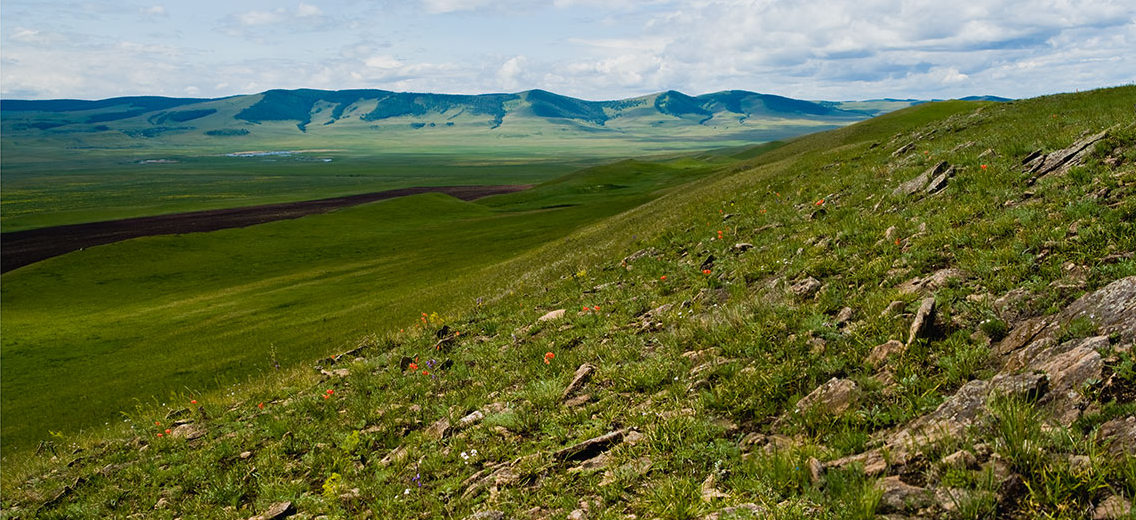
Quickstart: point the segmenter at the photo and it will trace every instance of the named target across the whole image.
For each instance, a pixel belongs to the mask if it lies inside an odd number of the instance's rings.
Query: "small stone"
[[[245,451],[241,453],[240,453],[239,457],[242,459],[247,459],[251,457],[253,452],[249,451]]]
[[[189,424],[183,424],[176,427],[171,431],[170,436],[172,438],[183,438],[188,441],[197,439],[201,437],[205,436],[206,432],[205,428],[196,424],[191,423]]]
[[[442,418],[431,425],[425,432],[429,437],[436,439],[442,439],[449,431],[451,427],[451,424],[448,418]]]
[[[587,516],[586,512],[581,509],[575,509],[568,515],[567,520],[586,520]]]
[[[910,329],[907,343],[910,344],[917,339],[927,337],[932,329],[935,318],[935,300],[932,296],[924,299],[921,303]]]
[[[893,241],[897,238],[898,231],[896,226],[890,226],[885,232],[885,238],[888,242]]]
[[[881,317],[887,317],[894,316],[900,313],[905,306],[905,302],[901,301],[892,301],[881,313]]]
[[[579,460],[585,460],[593,457],[615,445],[623,441],[626,430],[617,430],[601,436],[590,439],[562,449],[553,454],[554,459],[566,461]]]
[[[1126,418],[1113,419],[1101,425],[1097,433],[1097,438],[1108,447],[1108,454],[1115,457],[1136,455],[1136,416],[1130,416]]]
[[[574,378],[565,389],[560,400],[566,400],[572,396],[584,386],[596,369],[594,365],[586,363],[580,366],[575,373]]]
[[[897,340],[890,340],[882,344],[875,346],[865,361],[869,365],[873,367],[877,367],[883,363],[888,357],[901,355],[906,351],[907,347],[904,343]]]
[[[969,451],[965,450],[960,450],[943,458],[942,462],[944,465],[960,469],[972,469],[978,467],[978,462],[976,456]]]
[[[753,503],[746,503],[728,507],[703,517],[703,520],[728,520],[758,518],[762,518],[761,514],[765,513],[765,509]]]
[[[503,520],[505,516],[504,512],[496,510],[488,510],[475,513],[467,517],[466,520]]]
[[[791,291],[800,298],[809,298],[814,296],[820,289],[822,285],[821,282],[812,277],[809,277],[791,286]]]
[[[729,497],[729,495],[717,489],[716,488],[716,480],[714,474],[711,472],[703,482],[701,486],[701,499],[703,502],[710,503],[716,499]]]
[[[807,462],[809,472],[810,480],[814,484],[822,482],[824,478],[824,466],[816,457],[810,457]]]
[[[538,318],[538,322],[543,322],[555,320],[562,318],[565,314],[565,309],[558,309],[549,312]]]
[[[156,503],[153,508],[156,510],[166,509],[169,505],[169,502],[166,497],[161,497]]]
[[[570,398],[562,403],[567,407],[571,408],[586,405],[593,397],[589,394],[582,394],[577,396]]]
[[[947,186],[949,178],[954,174],[954,167],[950,167],[944,172],[933,179],[929,182],[925,190],[927,194],[933,194],[943,189]]]
[[[748,251],[754,247],[751,243],[742,242],[740,243],[736,243],[732,248],[733,251],[740,253]]]
[[[838,328],[848,323],[852,319],[854,312],[852,308],[846,306],[841,309],[838,313],[835,319],[835,323]]]
[[[859,388],[854,381],[847,379],[839,379],[834,377],[797,402],[796,413],[801,413],[807,410],[814,409],[833,415],[838,414],[848,409],[859,399]]]
[[[1095,507],[1093,514],[1093,520],[1116,520],[1130,517],[1132,510],[1132,501],[1118,495],[1111,495]]]
[[[929,506],[933,503],[933,497],[931,492],[924,488],[910,485],[904,482],[897,476],[883,478],[876,486],[881,492],[880,507],[885,512],[913,512]]]
[[[291,502],[280,502],[271,505],[268,510],[267,510],[256,518],[263,520],[279,520],[296,514],[296,510]]]
[[[480,411],[474,411],[459,420],[458,427],[460,429],[464,429],[472,426],[476,424],[482,420],[486,416]]]

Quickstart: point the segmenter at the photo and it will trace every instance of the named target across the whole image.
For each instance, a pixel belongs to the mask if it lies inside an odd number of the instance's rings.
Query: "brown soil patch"
[[[85,248],[145,236],[205,232],[246,226],[322,213],[341,208],[397,197],[432,192],[444,193],[463,200],[472,200],[486,196],[520,191],[531,187],[527,185],[497,185],[493,186],[459,186],[415,187],[324,199],[162,215],[44,228],[0,234],[0,272],[7,272],[49,258]]]

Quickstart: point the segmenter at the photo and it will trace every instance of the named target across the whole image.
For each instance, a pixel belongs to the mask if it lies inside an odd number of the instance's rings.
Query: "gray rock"
[[[565,314],[565,309],[558,309],[549,312],[538,318],[538,322],[545,322],[555,320],[562,318]]]
[[[451,424],[448,418],[441,418],[425,430],[426,435],[434,439],[442,439],[451,430]]]
[[[478,512],[466,517],[466,520],[503,520],[505,516],[504,512],[496,510],[487,510]]]
[[[931,506],[934,502],[934,497],[931,491],[921,487],[913,486],[903,482],[897,475],[881,479],[877,484],[877,489],[881,492],[880,507],[884,512],[913,512]]]
[[[932,329],[934,324],[935,316],[935,300],[932,296],[924,299],[916,313],[915,318],[910,328],[907,344],[910,344],[917,339],[927,337]]]
[[[765,509],[760,506],[753,503],[746,503],[728,507],[721,510],[702,517],[702,520],[726,520],[759,518],[765,513]]]
[[[822,285],[821,282],[812,277],[809,277],[792,285],[791,290],[796,296],[803,298],[809,298],[814,296],[818,292]]]
[[[464,429],[472,426],[478,423],[485,418],[484,414],[480,411],[474,411],[460,419],[458,425],[458,429]]]
[[[953,166],[942,173],[930,181],[927,185],[925,190],[927,194],[933,194],[939,192],[947,186],[949,179],[953,176],[955,171]]]
[[[271,505],[265,512],[252,518],[258,520],[280,520],[296,514],[296,509],[291,502],[280,502]]]
[[[585,385],[596,369],[594,365],[586,363],[578,367],[573,379],[565,389],[561,397],[562,401],[569,399]]]
[[[838,328],[848,323],[853,318],[854,312],[852,308],[846,306],[841,309],[836,316],[835,320],[835,324]]]
[[[1130,416],[1126,418],[1113,419],[1101,425],[1097,433],[1097,437],[1100,441],[1108,446],[1109,455],[1114,457],[1125,456],[1136,456],[1136,416]]]
[[[902,355],[906,351],[907,347],[903,342],[896,340],[890,340],[882,344],[875,346],[865,360],[866,363],[874,368],[879,366],[889,357]]]
[[[1118,520],[1122,518],[1130,518],[1133,506],[1132,501],[1121,496],[1117,495],[1111,495],[1095,507],[1093,513],[1093,520]]]
[[[911,195],[925,188],[932,177],[934,177],[946,172],[949,166],[945,161],[941,161],[914,178],[901,184],[893,191],[893,195]]]
[[[1108,136],[1108,129],[1099,133],[1085,137],[1075,142],[1069,147],[1032,159],[1029,164],[1029,173],[1033,174],[1033,181],[1051,173],[1067,171],[1069,167],[1082,161],[1085,155],[1092,151],[1092,145]]]
[[[968,450],[960,450],[943,458],[941,462],[947,466],[962,469],[973,469],[978,467],[978,461],[976,456]]]
[[[800,413],[810,410],[815,410],[834,415],[841,413],[848,409],[858,400],[860,393],[858,386],[854,381],[847,379],[839,379],[834,377],[798,401],[795,412]]]
[[[553,454],[554,459],[563,461],[584,460],[591,458],[619,443],[623,441],[626,430],[617,430],[601,436],[590,439],[562,449]]]

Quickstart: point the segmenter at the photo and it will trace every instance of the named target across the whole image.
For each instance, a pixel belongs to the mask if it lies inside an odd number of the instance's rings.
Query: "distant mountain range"
[[[7,145],[22,138],[64,138],[70,148],[131,147],[136,139],[155,140],[174,146],[192,146],[224,139],[252,143],[265,139],[276,141],[314,134],[326,137],[365,136],[379,140],[399,138],[412,131],[435,132],[434,139],[464,139],[506,135],[510,137],[542,136],[546,138],[611,137],[655,141],[681,138],[689,142],[770,140],[840,126],[925,101],[891,99],[847,102],[809,101],[739,90],[691,96],[673,90],[634,98],[609,101],[587,101],[537,89],[514,93],[463,95],[395,92],[383,90],[325,90],[299,89],[208,99],[152,97],[123,97],[100,100],[0,100],[0,121]]]

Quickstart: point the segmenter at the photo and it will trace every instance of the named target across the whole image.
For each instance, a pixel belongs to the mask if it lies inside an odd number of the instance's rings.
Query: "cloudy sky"
[[[235,0],[104,1],[4,0],[0,8],[0,96],[7,98],[100,98],[127,95],[209,97],[253,93],[273,88],[362,88],[455,93],[513,92],[537,87],[586,99],[614,99],[673,89],[696,95],[731,88],[809,99],[849,100],[888,97],[941,98],[983,94],[1018,97],[1136,83],[1136,3],[1131,0],[855,0],[305,0],[301,1]]]

